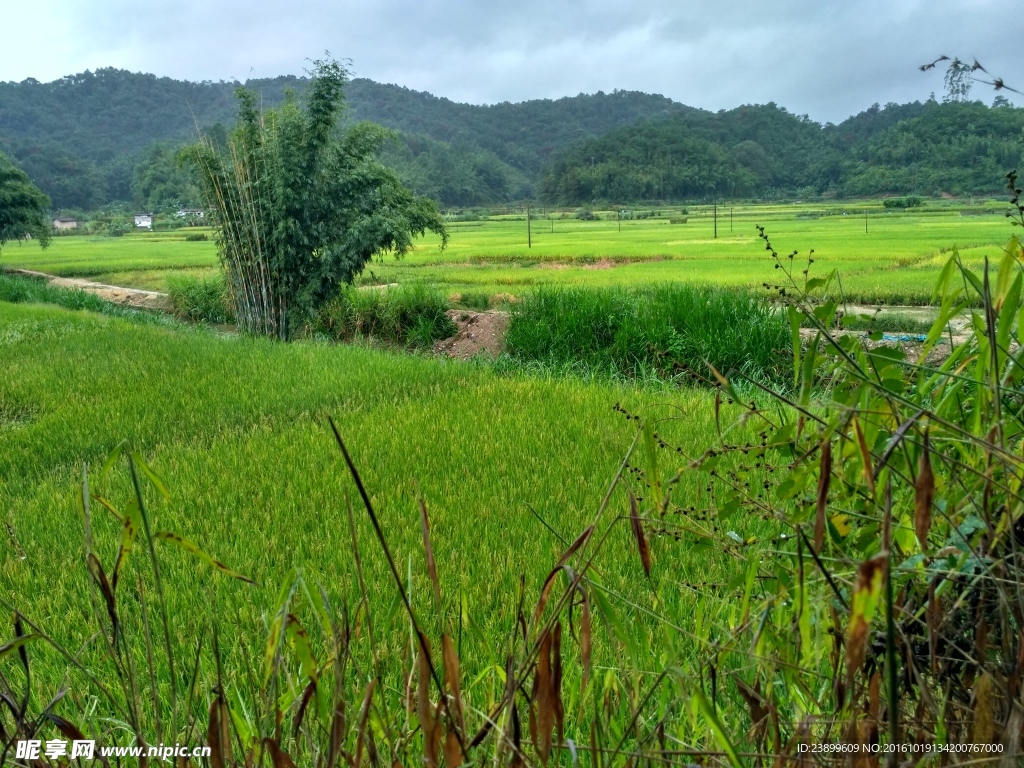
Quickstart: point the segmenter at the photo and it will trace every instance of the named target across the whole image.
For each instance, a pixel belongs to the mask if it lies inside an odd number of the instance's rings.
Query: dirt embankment
[[[504,338],[509,322],[509,316],[506,312],[493,311],[479,312],[468,310],[449,310],[445,313],[457,326],[457,333],[452,337],[436,342],[433,349],[437,353],[460,359],[467,359],[481,354],[496,357],[504,350]]]
[[[108,285],[83,279],[59,277],[29,270],[11,269],[10,273],[45,279],[50,286],[78,290],[93,294],[103,299],[120,305],[149,310],[170,311],[172,307],[169,296],[165,293]]]

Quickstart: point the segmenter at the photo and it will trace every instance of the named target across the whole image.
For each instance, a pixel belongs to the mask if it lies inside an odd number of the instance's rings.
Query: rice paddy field
[[[980,265],[985,257],[996,258],[1010,233],[1001,204],[993,203],[964,212],[954,205],[913,212],[887,210],[877,203],[871,207],[790,205],[718,207],[717,239],[712,208],[660,209],[652,219],[616,221],[614,213],[600,211],[601,221],[579,221],[570,213],[541,213],[531,222],[528,248],[525,216],[451,223],[449,245],[442,251],[436,238],[426,237],[401,261],[386,256],[366,270],[360,281],[386,283],[427,282],[454,294],[468,292],[519,296],[541,285],[628,286],[676,282],[755,287],[776,280],[754,226],[764,225],[780,253],[813,251],[818,275],[837,268],[848,299],[867,303],[926,304],[940,267],[955,246],[969,264]],[[9,246],[0,257],[0,264],[154,290],[166,289],[168,277],[179,274],[206,276],[218,270],[214,241],[187,242],[184,231],[132,234],[119,238],[61,236],[46,252],[31,244]],[[686,223],[671,224],[672,219],[686,218]]]
[[[665,430],[687,453],[700,453],[714,438],[708,394],[699,390],[622,386],[548,376],[500,375],[486,366],[349,346],[308,343],[281,345],[179,326],[166,328],[51,307],[0,303],[0,501],[12,534],[2,571],[3,589],[26,596],[43,615],[59,616],[76,605],[82,529],[75,485],[85,464],[94,467],[123,439],[150,459],[174,493],[157,512],[162,524],[198,541],[273,592],[275,576],[300,563],[340,586],[350,562],[338,522],[349,489],[332,448],[325,417],[332,414],[347,436],[401,551],[416,552],[415,499],[419,488],[437,521],[436,539],[448,579],[460,580],[492,622],[503,621],[498,604],[526,564],[553,560],[562,544],[538,522],[529,505],[570,539],[596,507],[632,436],[613,406],[621,401],[634,411],[677,418]],[[753,227],[763,222],[779,252],[815,248],[815,267],[839,269],[845,291],[871,301],[899,303],[927,301],[940,266],[955,244],[969,261],[996,256],[1011,230],[1002,215],[962,216],[956,210],[920,215],[870,213],[866,223],[852,211],[825,216],[811,208],[745,207],[719,210],[719,238],[713,237],[710,209],[689,210],[687,224],[669,224],[671,210],[647,220],[589,222],[553,217],[532,221],[529,249],[524,219],[453,223],[447,250],[427,239],[400,262],[388,257],[366,270],[364,281],[432,283],[453,294],[465,291],[522,294],[541,286],[642,286],[667,282],[755,287],[776,278]],[[7,245],[0,265],[159,290],[178,274],[208,275],[218,270],[214,241],[185,241],[183,231],[119,237],[58,237],[46,251],[33,244]],[[688,478],[679,490],[696,498],[699,488]],[[202,576],[183,568],[177,575],[187,584]]]
[[[659,419],[662,437],[697,451],[715,438],[710,393],[586,383],[572,378],[499,375],[486,366],[344,345],[269,342],[185,327],[161,327],[52,306],[0,303],[0,501],[6,527],[0,562],[0,591],[70,648],[88,646],[88,576],[83,559],[82,470],[89,467],[94,490],[122,509],[132,495],[124,467],[99,480],[99,467],[112,449],[125,439],[167,483],[169,500],[148,494],[155,528],[176,532],[258,583],[250,585],[227,579],[178,552],[163,552],[171,613],[184,619],[181,636],[227,610],[234,628],[260,638],[281,582],[293,568],[324,587],[337,604],[358,602],[346,510],[355,494],[326,421],[333,417],[349,445],[403,570],[408,566],[414,602],[427,599],[417,502],[421,495],[429,508],[446,612],[463,608],[489,644],[513,623],[519,576],[526,574],[528,591],[535,595],[546,570],[593,517],[634,436],[635,428],[614,406]],[[692,593],[677,588],[679,580],[703,581],[722,575],[728,559],[692,555],[668,538],[652,543],[665,568],[655,572],[657,592],[649,593],[626,526],[610,540],[602,576],[609,588],[649,606],[653,599],[674,616],[693,609]],[[386,652],[400,654],[405,637],[388,573],[364,514],[358,524],[374,608],[398,623]],[[120,524],[94,501],[91,536],[108,567],[115,554]],[[39,655],[35,678],[51,683],[63,677],[63,659]],[[477,656],[467,650],[465,666],[478,677],[493,664],[482,641]],[[702,480],[693,472],[680,482],[678,497],[699,500]],[[610,502],[615,515],[629,508],[621,489]],[[750,535],[751,524],[736,521],[740,535]]]
[[[282,582],[297,569],[337,604],[355,605],[359,598],[347,511],[357,493],[336,448],[327,418],[333,417],[358,466],[416,605],[429,599],[417,499],[428,507],[443,597],[440,616],[456,616],[468,693],[501,690],[502,660],[492,653],[515,622],[521,577],[528,595],[538,594],[548,569],[592,519],[637,432],[622,410],[656,421],[660,441],[677,448],[675,503],[701,508],[707,489],[705,476],[682,468],[719,438],[714,394],[704,389],[584,379],[360,346],[310,341],[282,344],[173,323],[157,324],[50,305],[0,302],[0,502],[6,530],[0,545],[0,589],[52,636],[87,659],[92,651],[80,481],[87,470],[95,492],[122,509],[133,495],[122,465],[102,477],[104,458],[124,440],[161,477],[169,496],[147,492],[154,528],[182,535],[256,583],[233,581],[175,550],[162,554],[169,609],[182,623],[174,630],[183,655],[199,629],[220,618],[228,647],[244,636],[263,638]],[[751,288],[776,279],[754,225],[764,224],[779,252],[815,250],[815,269],[840,271],[844,292],[860,301],[898,304],[927,302],[939,269],[955,245],[970,264],[997,257],[1012,231],[1001,215],[962,216],[954,210],[915,215],[872,213],[866,219],[852,210],[829,215],[808,208],[748,207],[719,213],[717,239],[706,210],[690,210],[685,224],[670,224],[668,211],[646,220],[581,222],[571,217],[533,220],[528,248],[525,219],[453,223],[447,250],[428,238],[401,261],[385,258],[366,271],[363,282],[429,283],[450,294],[469,292],[522,295],[538,287],[641,287],[673,282]],[[159,232],[112,238],[58,237],[47,251],[33,244],[9,245],[0,256],[0,265],[159,290],[178,274],[206,276],[218,271],[215,243]],[[673,536],[652,536],[654,570],[647,582],[627,525],[613,530],[601,560],[599,578],[641,620],[644,610],[682,621],[697,611],[701,592],[689,585],[743,581],[727,553],[695,550]],[[383,556],[374,548],[369,520],[357,515],[357,535],[366,547],[363,563],[385,659],[401,660],[409,635]],[[94,503],[90,534],[105,563],[114,560],[121,523]],[[68,664],[56,654],[39,653],[33,673],[40,696],[64,680]],[[760,534],[765,523],[730,520],[739,542]],[[628,515],[627,491],[620,485],[610,499],[611,515]]]

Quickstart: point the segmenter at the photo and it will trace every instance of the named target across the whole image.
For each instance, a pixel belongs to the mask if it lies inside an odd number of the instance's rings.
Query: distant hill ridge
[[[241,82],[189,82],[110,68],[69,76],[46,84],[33,80],[0,83],[0,147],[54,198],[55,204],[87,207],[111,199],[130,199],[134,160],[155,141],[176,144],[194,140],[197,126],[232,125],[236,112],[235,90]],[[529,192],[529,183],[554,153],[575,142],[639,120],[689,109],[664,97],[634,92],[619,92],[484,106],[457,103],[431,94],[360,78],[352,81],[347,90],[347,120],[370,120],[411,135],[413,146],[391,152],[397,164],[407,155],[410,174],[456,158],[423,158],[418,169],[415,160],[424,153],[445,154],[437,142],[460,147],[459,157],[478,151],[477,165],[525,188],[498,193]],[[265,106],[278,106],[288,88],[302,93],[305,78],[283,76],[247,81],[244,85],[262,94]]]
[[[750,105],[715,113],[689,107],[659,95],[623,91],[491,105],[471,105],[398,86],[355,78],[348,87],[346,120],[370,120],[397,130],[401,138],[383,154],[408,185],[448,206],[467,206],[534,198],[569,205],[647,200],[799,195],[956,194],[998,190],[1002,173],[1024,161],[1024,110],[973,103],[939,104],[933,100],[871,108],[836,125],[820,125],[774,104]],[[238,82],[190,82],[108,68],[43,83],[34,80],[0,83],[0,148],[53,198],[55,207],[88,209],[118,199],[149,207],[194,203],[195,190],[174,162],[174,148],[195,138],[197,125],[205,129],[234,123]],[[247,81],[269,108],[280,103],[287,89],[303,91],[305,78],[285,76]]]

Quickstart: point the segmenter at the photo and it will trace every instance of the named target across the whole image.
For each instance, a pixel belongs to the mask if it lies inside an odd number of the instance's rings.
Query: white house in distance
[[[68,230],[75,229],[79,226],[77,220],[73,218],[61,217],[53,219],[52,225],[54,229],[61,230]]]
[[[194,219],[204,219],[204,212],[202,209],[190,208],[180,208],[175,215],[177,218]]]
[[[152,229],[154,221],[154,213],[136,213],[134,216],[134,223],[137,228],[143,228]]]

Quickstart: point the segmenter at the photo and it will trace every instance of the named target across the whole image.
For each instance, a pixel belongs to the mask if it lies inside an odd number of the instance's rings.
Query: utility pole
[[[714,238],[717,239],[717,198],[714,202],[713,214],[714,222]]]
[[[527,205],[526,212],[527,227],[528,241],[528,248],[532,248],[531,220],[530,215],[530,209]]]
[[[730,210],[730,232],[734,231],[733,230],[733,208],[731,205]]]
[[[865,225],[865,233],[868,233],[868,212],[866,208],[865,210],[865,217],[864,221]]]
[[[622,212],[620,209],[618,212],[617,210],[618,228],[618,232],[621,233],[621,228]]]

